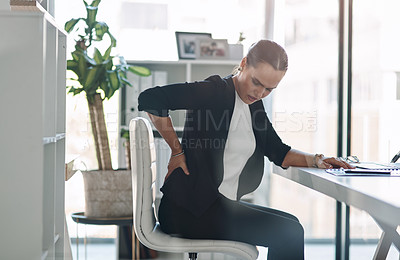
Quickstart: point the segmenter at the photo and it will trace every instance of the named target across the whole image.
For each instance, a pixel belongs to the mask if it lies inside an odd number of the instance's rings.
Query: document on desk
[[[360,162],[358,163],[351,163],[351,165],[357,168],[361,169],[380,170],[385,170],[383,169],[392,170],[400,170],[400,163],[384,163],[366,162]]]
[[[357,168],[355,169],[345,169],[341,168],[337,169],[327,169],[326,172],[338,176],[400,176],[400,164],[397,163],[383,164],[371,162],[362,162],[358,163],[354,163],[351,165]]]

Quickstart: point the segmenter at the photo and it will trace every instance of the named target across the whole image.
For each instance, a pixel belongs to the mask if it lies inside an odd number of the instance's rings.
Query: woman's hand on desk
[[[351,165],[344,161],[339,158],[331,157],[322,157],[321,160],[322,161],[321,163],[317,163],[319,169],[320,168],[326,168],[324,169],[336,168],[352,169],[356,168],[352,166]]]
[[[341,168],[349,169],[354,168],[349,164],[339,158],[331,157],[326,157],[321,154],[315,154],[315,155],[303,152],[295,149],[291,149],[286,155],[282,164],[283,167],[286,168],[290,166],[305,167],[312,167],[324,169],[337,168]]]
[[[166,180],[174,170],[180,167],[181,167],[185,174],[188,175],[190,174],[187,167],[186,162],[186,158],[184,153],[182,151],[182,153],[176,156],[177,155],[172,155],[169,161],[168,166],[168,171],[166,176],[165,179]]]

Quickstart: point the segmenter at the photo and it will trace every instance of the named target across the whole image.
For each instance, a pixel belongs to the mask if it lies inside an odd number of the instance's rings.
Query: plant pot
[[[132,205],[132,179],[130,170],[97,170],[95,171],[83,171],[82,173],[84,182],[85,194],[85,216],[90,217],[117,217],[132,216],[133,212]]]

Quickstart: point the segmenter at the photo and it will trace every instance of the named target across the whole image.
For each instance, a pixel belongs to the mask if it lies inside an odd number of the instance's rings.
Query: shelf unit
[[[64,206],[65,154],[65,112],[66,46],[66,33],[57,26],[52,17],[37,3],[26,7],[11,7],[11,11],[6,10],[0,11],[0,23],[4,25],[0,29],[3,39],[0,43],[1,68],[0,73],[1,83],[0,108],[2,120],[0,140],[1,148],[2,181],[0,183],[1,226],[0,241],[0,254],[2,259],[64,259],[64,223],[65,219]]]

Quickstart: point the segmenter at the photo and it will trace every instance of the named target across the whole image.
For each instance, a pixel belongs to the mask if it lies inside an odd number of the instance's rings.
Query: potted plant
[[[122,56],[112,56],[112,51],[116,44],[116,40],[110,32],[107,24],[96,20],[99,5],[102,0],[94,0],[89,4],[83,0],[87,13],[86,18],[73,18],[65,23],[65,29],[68,33],[73,32],[76,37],[75,42],[75,50],[71,53],[72,59],[67,61],[67,69],[75,73],[75,77],[70,79],[79,82],[79,87],[73,86],[68,86],[69,92],[75,95],[85,92],[89,110],[90,118],[99,170],[83,172],[85,189],[85,214],[88,216],[105,217],[127,215],[131,215],[132,211],[127,206],[132,208],[131,183],[130,171],[113,171],[111,161],[110,148],[103,110],[103,101],[112,97],[118,89],[131,84],[127,79],[128,72],[143,76],[149,76],[150,72],[147,68],[128,65]],[[106,42],[109,41],[108,48],[102,53],[95,45]],[[114,197],[117,201],[113,202]]]

